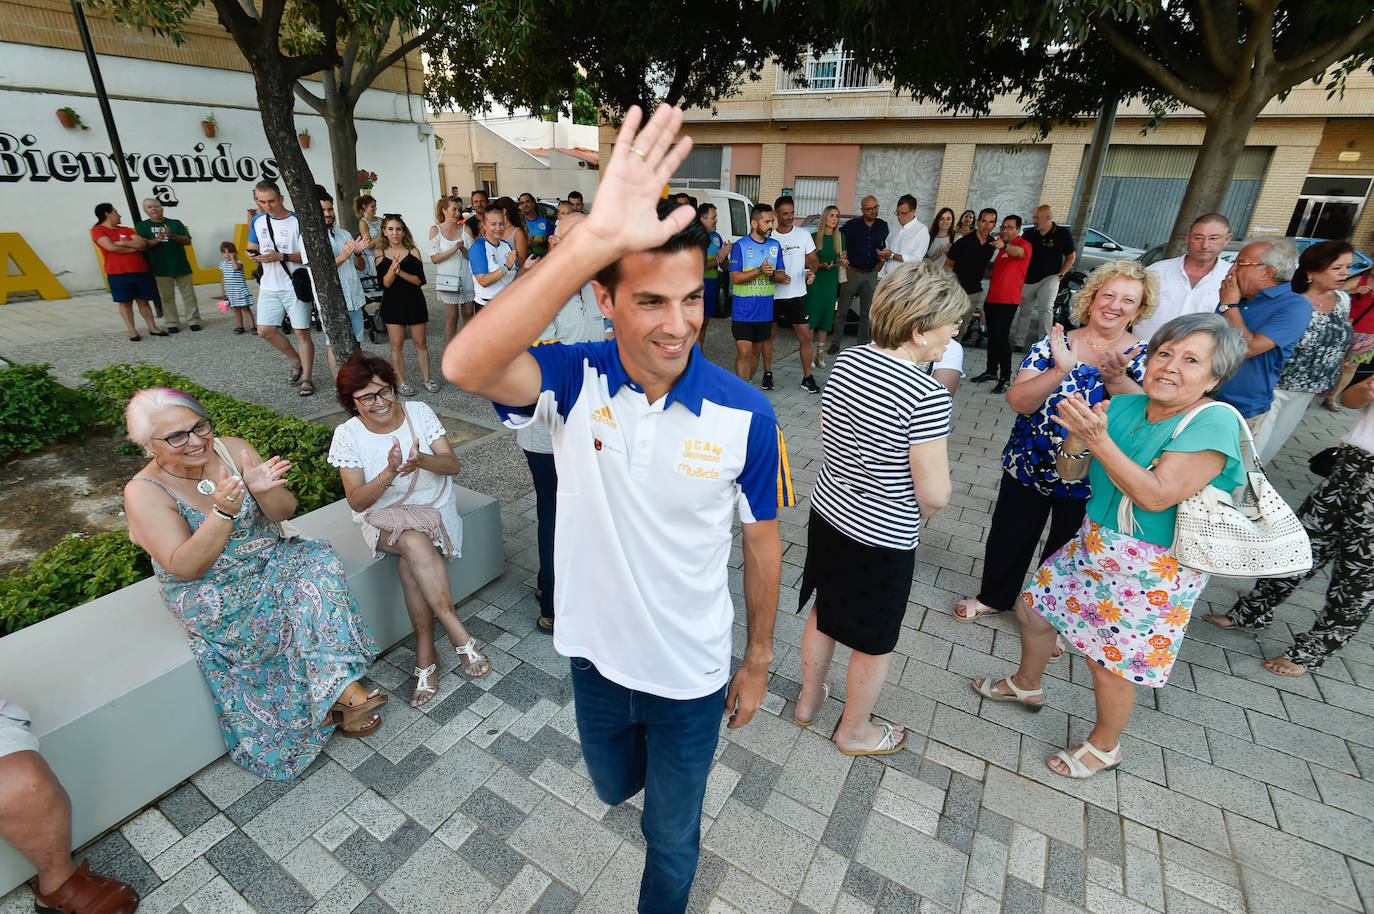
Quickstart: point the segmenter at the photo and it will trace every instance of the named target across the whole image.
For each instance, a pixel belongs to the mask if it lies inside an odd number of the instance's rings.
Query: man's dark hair
[[[316,198],[318,202],[328,202],[333,203],[334,199],[323,185],[315,184],[313,190]]]
[[[482,195],[484,199],[490,200],[490,196],[485,190],[481,189],[475,189],[469,196]]]
[[[578,200],[583,200],[583,195],[578,190],[574,190],[569,192],[568,197],[569,202],[575,199]]]
[[[716,206],[708,202],[706,203],[701,203],[697,208],[697,212],[698,218],[702,218],[710,212],[716,210]]]
[[[685,250],[698,249],[703,259],[710,242],[709,236],[698,219],[693,219],[686,227],[672,236],[661,245],[643,253],[656,254],[670,254]],[[619,278],[619,260],[598,271],[594,278],[614,296],[615,288]],[[657,206],[657,214],[661,221],[681,206],[675,200],[660,200]]]
[[[255,184],[254,191],[270,191],[282,197],[282,194],[279,186],[275,181],[263,179]]]
[[[1023,222],[1021,217],[1017,215],[1008,215],[1002,220],[1003,224],[1008,221],[1013,222],[1018,230],[1022,229]]]
[[[917,199],[911,194],[904,194],[897,200],[897,205],[907,204],[914,212],[917,209],[918,205]]]
[[[782,205],[787,204],[793,205],[795,211],[795,200],[790,194],[777,197],[773,205],[774,209],[780,208]]]
[[[114,204],[105,202],[96,205],[94,209],[94,213],[96,220],[96,225],[101,224],[108,214],[115,210]]]
[[[995,217],[999,214],[995,208],[988,207],[981,210],[978,215],[978,221],[981,221],[984,215],[990,213]]]
[[[772,206],[765,203],[760,203],[755,205],[751,208],[750,215],[751,221],[761,215],[771,213],[774,211]]]

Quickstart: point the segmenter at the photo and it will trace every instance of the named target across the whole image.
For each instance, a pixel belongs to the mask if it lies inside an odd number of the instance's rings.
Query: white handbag
[[[1199,413],[1212,406],[1231,410],[1243,428],[1242,458],[1246,465],[1246,483],[1238,489],[1238,499],[1210,484],[1177,506],[1175,536],[1171,552],[1181,565],[1210,574],[1235,577],[1291,577],[1310,570],[1313,562],[1309,538],[1297,515],[1268,480],[1256,456],[1251,432],[1241,415],[1229,404],[1213,401],[1193,409],[1176,427],[1170,438],[1175,439]],[[1118,529],[1129,534],[1135,527],[1132,502],[1123,492],[1118,514]]]

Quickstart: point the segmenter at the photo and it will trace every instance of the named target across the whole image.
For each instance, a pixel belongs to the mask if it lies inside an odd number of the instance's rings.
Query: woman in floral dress
[[[327,541],[299,539],[281,526],[295,511],[297,501],[282,485],[290,464],[277,456],[264,461],[247,441],[215,437],[204,407],[188,394],[163,387],[136,392],[125,413],[130,439],[145,447],[153,459],[124,489],[130,539],[150,553],[166,605],[187,631],[188,642],[215,701],[224,738],[234,761],[265,779],[294,779],[312,762],[337,726],[347,736],[364,736],[381,725],[375,710],[388,699],[378,690],[369,692],[359,682],[378,650],[345,580],[339,558]]]
[[[987,700],[1016,702],[1035,712],[1044,706],[1042,678],[1058,634],[1091,661],[1098,716],[1094,729],[1077,749],[1060,751],[1047,762],[1053,772],[1083,779],[1122,764],[1119,739],[1133,708],[1138,684],[1158,689],[1167,682],[1194,605],[1209,575],[1181,566],[1171,553],[1177,505],[1210,484],[1228,492],[1245,482],[1241,459],[1242,421],[1236,411],[1223,405],[1203,410],[1184,425],[1185,417],[1240,368],[1246,348],[1238,333],[1216,314],[1193,314],[1174,319],[1158,330],[1150,344],[1142,395],[1121,395],[1093,407],[1077,394],[1060,402],[1056,419],[1066,434],[1057,451],[1058,474],[1065,479],[1088,477],[1092,483],[1086,516],[1077,534],[1042,565],[1017,605],[1023,636],[1020,668],[1008,679],[975,679],[974,688]],[[1124,494],[1133,504],[1133,522],[1121,529],[1120,509]]]

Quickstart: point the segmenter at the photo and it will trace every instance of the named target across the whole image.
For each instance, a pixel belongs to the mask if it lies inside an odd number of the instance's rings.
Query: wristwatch
[[[1233,308],[1239,307],[1237,304],[1227,303],[1223,303],[1218,306],[1217,313],[1220,314],[1224,314]]]

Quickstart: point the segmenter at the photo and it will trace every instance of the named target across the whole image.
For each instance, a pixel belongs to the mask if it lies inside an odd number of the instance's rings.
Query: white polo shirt
[[[1193,286],[1184,269],[1184,257],[1180,256],[1155,263],[1146,268],[1160,279],[1160,296],[1156,309],[1149,317],[1133,324],[1133,332],[1141,339],[1148,342],[1155,332],[1171,319],[1182,315],[1215,311],[1219,303],[1220,285],[1233,264],[1219,258],[1211,271]]]
[[[779,505],[795,504],[784,442],[771,404],[759,391],[712,363],[694,346],[687,370],[668,394],[653,404],[623,370],[616,340],[575,344],[548,343],[530,349],[541,367],[543,392],[533,407],[495,406],[506,425],[517,429],[533,421],[547,426],[553,438],[558,483],[555,543],[555,647],[562,655],[590,659],[604,677],[627,688],[679,700],[699,698],[719,690],[729,680],[734,607],[728,588],[728,561],[735,513],[744,524],[775,519]]]

